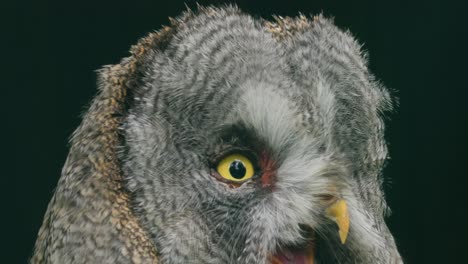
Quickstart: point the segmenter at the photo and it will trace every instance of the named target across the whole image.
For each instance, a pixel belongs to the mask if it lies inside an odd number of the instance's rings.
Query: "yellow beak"
[[[345,243],[348,235],[349,229],[349,215],[348,213],[346,201],[342,199],[340,199],[327,208],[326,211],[327,216],[332,220],[335,221],[338,226],[340,239],[343,245]]]

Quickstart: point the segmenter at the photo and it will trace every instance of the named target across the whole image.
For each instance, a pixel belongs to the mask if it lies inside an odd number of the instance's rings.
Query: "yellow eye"
[[[217,166],[217,171],[219,175],[228,180],[236,182],[241,182],[251,178],[254,174],[254,169],[252,164],[249,159],[242,155],[238,154],[233,154],[226,157],[219,162]]]

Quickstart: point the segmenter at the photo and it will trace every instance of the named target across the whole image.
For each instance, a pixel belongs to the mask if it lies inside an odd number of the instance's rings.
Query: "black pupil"
[[[241,179],[245,176],[246,172],[246,169],[243,163],[239,160],[235,160],[230,164],[229,171],[234,179]]]

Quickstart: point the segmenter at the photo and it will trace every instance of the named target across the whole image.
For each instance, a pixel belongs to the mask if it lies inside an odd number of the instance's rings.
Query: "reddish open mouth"
[[[314,252],[314,247],[312,243],[309,243],[307,246],[299,248],[288,248],[284,249],[271,257],[271,264],[313,264],[315,255]]]
[[[315,259],[315,241],[312,229],[305,226],[301,226],[302,230],[304,231],[304,235],[309,238],[304,244],[298,246],[294,246],[282,247],[280,250],[270,257],[270,264],[313,264]]]

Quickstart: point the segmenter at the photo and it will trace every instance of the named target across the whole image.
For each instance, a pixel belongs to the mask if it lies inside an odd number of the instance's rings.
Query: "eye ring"
[[[235,153],[226,156],[219,161],[216,166],[216,171],[219,176],[224,180],[236,183],[241,183],[246,181],[250,179],[254,176],[255,172],[254,166],[249,158],[241,154]]]

